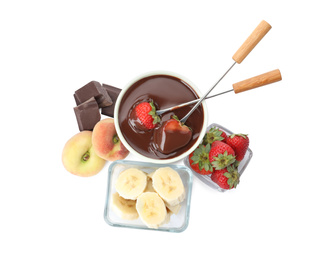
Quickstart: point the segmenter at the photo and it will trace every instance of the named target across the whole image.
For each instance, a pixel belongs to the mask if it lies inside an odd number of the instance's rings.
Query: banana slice
[[[172,213],[176,215],[178,214],[181,208],[181,204],[178,204],[174,206],[171,206],[165,203],[166,206],[168,210]]]
[[[111,201],[111,205],[113,210],[117,215],[123,219],[129,220],[133,220],[138,218],[139,217],[138,213],[136,209],[136,200],[129,200],[122,198],[117,192],[113,194],[112,193]]]
[[[135,200],[136,200],[139,195],[145,190],[147,183],[147,177],[145,173],[135,168],[130,168],[126,170],[125,170],[119,174],[119,175],[116,182],[115,187],[120,196],[126,199]]]
[[[152,179],[148,176],[147,179],[147,184],[145,189],[144,192],[155,192],[154,188],[153,187]]]
[[[148,174],[148,176],[151,180],[152,178],[152,177],[154,173],[155,172],[152,172]]]
[[[167,214],[165,219],[163,223],[160,224],[163,225],[170,223],[168,222],[170,222],[170,218],[173,213],[174,212],[171,212],[167,207],[166,211],[167,209]]]
[[[140,195],[137,199],[136,206],[137,211],[142,221],[150,228],[157,228],[166,221],[167,211],[166,207],[163,200],[160,197],[157,193],[153,192],[144,192],[144,193]]]
[[[176,171],[169,167],[163,167],[156,170],[152,176],[153,187],[163,200],[170,206],[176,206],[185,199],[185,191],[184,186],[179,174]]]

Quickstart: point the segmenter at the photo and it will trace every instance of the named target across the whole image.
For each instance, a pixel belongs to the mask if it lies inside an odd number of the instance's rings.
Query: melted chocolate
[[[170,120],[162,123],[161,127],[158,128],[154,130],[153,140],[154,144],[154,145],[157,149],[159,151],[164,154],[169,154],[188,144],[192,137],[192,131],[191,131],[186,127],[183,128],[185,129],[174,129],[168,125],[172,123],[173,122],[178,122],[174,119]]]
[[[180,79],[169,75],[154,75],[142,79],[133,84],[124,95],[121,101],[119,109],[118,118],[121,131],[125,139],[135,151],[147,157],[157,159],[167,159],[175,157],[183,153],[191,147],[195,143],[199,136],[202,128],[204,118],[203,115],[203,107],[199,106],[191,115],[186,122],[186,125],[192,129],[192,137],[187,145],[169,154],[164,154],[157,150],[153,142],[153,130],[151,131],[140,132],[130,125],[131,112],[134,105],[140,102],[153,100],[154,104],[158,110],[170,107],[199,98],[197,94],[187,83]],[[164,122],[170,119],[174,114],[181,118],[185,116],[194,105],[189,105],[164,114],[162,116],[161,122]],[[161,123],[157,126],[161,128]]]

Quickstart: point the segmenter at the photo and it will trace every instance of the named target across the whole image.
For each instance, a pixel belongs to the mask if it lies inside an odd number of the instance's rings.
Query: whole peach
[[[118,138],[114,123],[114,119],[108,118],[100,121],[96,124],[93,130],[92,139],[92,143],[94,148],[97,155],[102,158],[109,161],[113,161],[123,159],[128,156],[129,152]]]
[[[87,177],[95,175],[100,172],[105,165],[106,161],[98,156],[95,152],[94,148],[92,145],[92,131],[82,131],[71,138],[67,142],[64,147],[62,154],[62,161],[64,166],[66,170],[75,175],[83,177]]]

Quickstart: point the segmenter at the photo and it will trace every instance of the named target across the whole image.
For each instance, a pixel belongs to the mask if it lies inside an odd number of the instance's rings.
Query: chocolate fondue
[[[186,125],[192,129],[192,138],[186,145],[168,154],[164,154],[159,151],[154,144],[154,130],[136,131],[136,128],[131,125],[132,120],[134,120],[133,110],[132,108],[137,104],[144,101],[153,101],[156,108],[158,110],[170,107],[199,98],[196,92],[184,81],[175,77],[167,75],[155,75],[143,78],[134,83],[124,94],[120,103],[118,114],[118,120],[122,135],[132,148],[139,153],[147,157],[157,159],[167,159],[175,157],[183,153],[193,146],[198,138],[202,129],[204,118],[202,105],[199,106],[186,121]],[[158,127],[159,129],[163,123],[171,118],[174,114],[181,118],[185,116],[194,105],[184,107],[179,108],[171,112],[166,113],[161,116],[161,122]],[[173,137],[173,142],[176,140]]]

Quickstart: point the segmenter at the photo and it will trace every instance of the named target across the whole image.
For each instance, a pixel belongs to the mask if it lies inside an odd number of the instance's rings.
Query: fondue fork
[[[202,97],[199,100],[189,112],[180,121],[183,123],[185,123],[187,119],[201,103],[215,87],[226,75],[233,67],[236,63],[240,64],[253,49],[267,33],[271,28],[271,25],[267,23],[267,22],[263,20],[254,30],[241,46],[233,56],[234,63],[233,64],[224,74],[217,82],[214,86],[210,88],[206,94]]]
[[[281,74],[279,69],[277,69],[272,71],[250,78],[233,84],[233,88],[229,90],[210,96],[205,97],[204,99],[208,99],[233,91],[237,94],[245,91],[253,89],[259,87],[271,84],[276,82],[282,80]],[[196,99],[176,106],[156,111],[157,114],[160,115],[164,113],[169,112],[182,107],[200,102],[201,98],[200,99]]]

